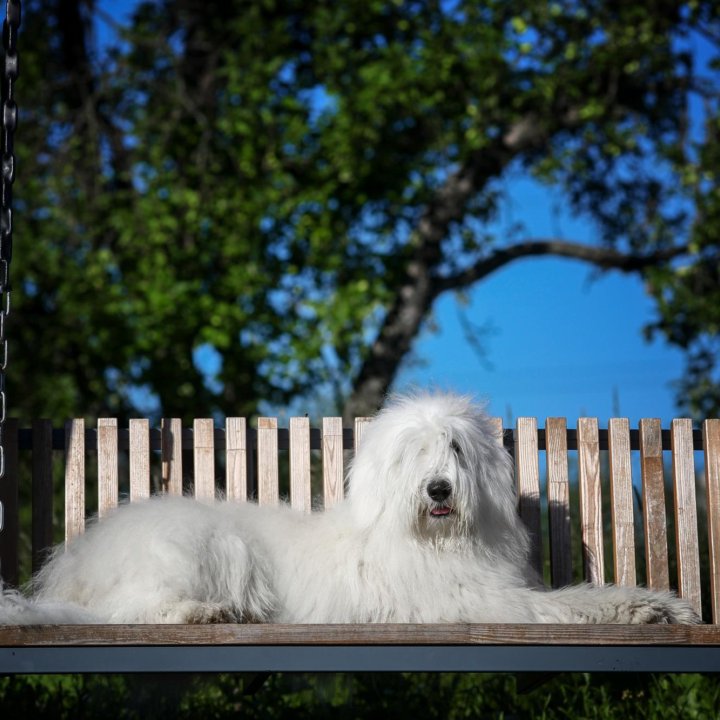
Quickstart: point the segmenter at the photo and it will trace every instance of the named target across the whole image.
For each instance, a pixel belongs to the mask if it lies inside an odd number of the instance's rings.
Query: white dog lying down
[[[328,511],[305,515],[284,507],[272,508],[226,502],[204,503],[185,498],[162,497],[123,506],[75,540],[66,551],[60,547],[33,581],[31,599],[7,590],[0,600],[0,623],[69,622],[156,623],[263,622],[310,623],[408,622],[611,623],[694,623],[700,620],[687,603],[670,593],[637,588],[577,586],[551,591],[535,587],[527,563],[528,537],[517,514],[511,460],[492,431],[487,416],[467,399],[447,393],[398,398],[381,411],[364,435],[363,444],[349,471],[349,498]]]

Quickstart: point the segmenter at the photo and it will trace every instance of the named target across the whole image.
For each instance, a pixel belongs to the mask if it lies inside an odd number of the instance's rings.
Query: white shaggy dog
[[[59,549],[34,580],[31,600],[7,591],[0,601],[0,623],[60,622],[167,623],[240,622],[331,623],[352,622],[450,622],[691,623],[700,621],[688,604],[671,594],[636,588],[578,586],[550,592],[534,585],[527,565],[528,537],[517,514],[511,461],[484,413],[467,399],[446,393],[397,398],[375,418],[349,471],[349,498],[330,510],[307,516],[284,507],[270,508],[226,502],[204,503],[185,498],[162,497],[124,506],[75,540],[67,550]]]

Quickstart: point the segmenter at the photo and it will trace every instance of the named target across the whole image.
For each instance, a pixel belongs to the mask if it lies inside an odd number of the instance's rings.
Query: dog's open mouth
[[[440,518],[447,517],[454,513],[454,509],[451,507],[446,505],[431,508],[429,514],[433,517]]]

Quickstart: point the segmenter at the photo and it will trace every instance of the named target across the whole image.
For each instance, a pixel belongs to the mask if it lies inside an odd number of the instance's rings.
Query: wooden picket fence
[[[519,626],[418,626],[413,629],[312,626],[314,630],[277,626],[194,629],[183,635],[176,629],[153,626],[152,634],[129,627],[63,628],[47,634],[0,627],[0,653],[56,644],[108,646],[165,642],[169,645],[197,643],[262,647],[293,645],[399,645],[512,644],[596,646],[606,641],[614,647],[662,644],[697,650],[720,646],[720,433],[720,419],[711,419],[695,430],[689,419],[676,419],[664,430],[657,419],[644,419],[632,430],[626,419],[614,418],[601,430],[596,418],[580,418],[576,429],[568,429],[564,418],[549,418],[540,430],[536,418],[520,418],[511,430],[496,419],[494,427],[515,459],[519,511],[533,538],[532,563],[539,572],[549,564],[548,582],[556,588],[573,582],[573,550],[582,563],[582,576],[590,582],[634,585],[637,581],[656,589],[675,588],[704,618],[709,627],[599,629]],[[32,480],[32,555],[36,565],[52,542],[52,485],[60,458],[65,485],[65,540],[84,531],[88,488],[97,483],[97,507],[90,511],[103,516],[119,503],[119,487],[126,487],[130,502],[147,497],[153,491],[175,493],[191,490],[197,498],[212,498],[219,492],[232,502],[254,501],[270,505],[280,502],[280,486],[285,487],[292,507],[304,513],[331,507],[343,499],[345,462],[361,440],[369,419],[359,417],[352,428],[343,428],[341,418],[331,417],[314,429],[307,418],[291,418],[287,428],[279,428],[277,418],[260,418],[253,428],[242,418],[228,418],[220,429],[210,419],[198,419],[187,429],[176,419],[164,420],[157,430],[145,419],[130,420],[128,428],[119,428],[116,419],[101,419],[95,428],[87,428],[83,420],[72,420],[62,429],[53,429],[48,421],[37,421],[27,431],[11,421],[7,430],[6,477],[0,486],[5,508],[4,530],[0,536],[0,566],[4,580],[13,584],[22,573],[18,563],[18,481],[21,466]],[[605,568],[606,546],[613,570]],[[313,487],[320,485],[319,498],[313,499]],[[711,663],[720,666],[720,656],[714,655]],[[708,534],[698,532],[698,519]],[[611,523],[602,521],[608,509]],[[666,493],[666,474],[672,488]]]
[[[556,588],[572,582],[570,474],[569,452],[577,451],[578,508],[584,579],[596,583],[605,583],[605,542],[612,544],[613,582],[622,585],[636,584],[636,522],[633,499],[632,454],[639,455],[646,577],[641,580],[652,588],[667,589],[672,585],[699,610],[702,604],[696,489],[695,450],[705,450],[705,499],[709,537],[708,589],[713,623],[720,618],[717,579],[720,575],[720,481],[717,468],[720,451],[720,420],[707,420],[702,430],[694,430],[689,419],[675,419],[668,430],[661,430],[659,420],[641,420],[638,430],[631,430],[627,419],[613,418],[602,431],[594,418],[580,418],[576,430],[568,430],[564,418],[549,418],[541,431],[535,418],[520,418],[515,429],[504,431],[498,418],[494,424],[515,457],[519,512],[533,536],[532,563],[539,572],[543,568],[542,507],[547,506],[551,581]],[[192,491],[198,499],[213,498],[219,490],[229,501],[245,501],[252,495],[261,506],[280,502],[280,453],[288,451],[289,503],[300,512],[312,511],[312,450],[319,450],[322,473],[322,508],[330,507],[343,499],[345,451],[354,451],[369,418],[358,418],[352,429],[343,429],[341,418],[324,417],[321,428],[311,428],[307,417],[290,418],[288,429],[280,429],[276,418],[259,418],[256,428],[249,428],[244,418],[226,418],[224,428],[216,428],[211,419],[196,419],[191,430],[176,419],[163,420],[160,429],[151,429],[148,419],[130,419],[128,429],[119,429],[116,419],[100,419],[96,428],[87,429],[82,419],[70,420],[62,431],[53,430],[49,421],[37,421],[30,430],[17,432],[17,449],[32,452],[33,523],[32,528],[33,557],[40,559],[52,541],[53,456],[64,451],[65,509],[65,541],[82,532],[86,521],[86,458],[93,453],[97,471],[97,514],[102,517],[118,504],[120,455],[126,454],[130,502],[148,497],[153,489],[172,494],[183,493],[183,479],[191,473]],[[11,471],[18,452],[11,452],[6,490],[6,528],[2,535],[2,572],[7,583],[17,581],[17,488],[10,489],[18,474]],[[665,494],[665,454],[671,458],[677,579],[671,584]],[[605,539],[602,512],[602,490],[610,494],[611,537]],[[541,499],[540,459],[545,452],[546,496]],[[607,451],[608,478],[601,477],[601,451]],[[218,463],[225,476],[218,482]]]
[[[127,499],[131,502],[148,498],[152,492],[179,494],[189,490],[197,499],[215,498],[218,493],[228,501],[246,501],[251,497],[263,506],[280,502],[280,455],[286,451],[289,464],[289,497],[292,507],[307,514],[313,509],[312,472],[312,451],[321,451],[322,485],[321,498],[324,509],[340,501],[344,495],[345,454],[354,448],[370,418],[356,418],[353,429],[343,429],[341,417],[324,417],[321,428],[311,428],[308,417],[290,418],[288,428],[279,428],[277,418],[259,417],[256,428],[249,428],[245,418],[227,417],[223,428],[216,428],[213,419],[195,419],[192,428],[183,428],[180,419],[163,419],[160,428],[151,428],[148,419],[130,419],[127,428],[120,429],[115,418],[99,418],[96,428],[87,428],[84,419],[69,420],[62,429],[54,429],[48,420],[35,421],[31,429],[18,429],[16,421],[10,419],[6,436],[7,473],[0,490],[5,510],[5,526],[0,538],[0,573],[5,582],[14,586],[21,574],[18,558],[19,535],[19,459],[26,453],[32,489],[32,524],[31,533],[33,572],[52,544],[54,483],[57,470],[54,460],[61,456],[64,485],[64,536],[66,543],[85,529],[89,485],[96,483],[97,506],[89,512],[102,518],[120,503],[121,467],[126,470]],[[92,467],[95,477],[88,478],[87,467]]]

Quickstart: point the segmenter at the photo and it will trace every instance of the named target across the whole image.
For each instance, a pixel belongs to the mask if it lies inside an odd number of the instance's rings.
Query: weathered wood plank
[[[161,492],[171,495],[183,495],[183,460],[182,423],[180,418],[162,418],[161,423]]]
[[[531,547],[530,562],[533,569],[542,577],[542,547],[539,470],[537,422],[536,418],[521,418],[517,418],[516,473],[519,514],[528,530],[530,537]]]
[[[343,499],[344,492],[343,483],[343,437],[342,418],[338,417],[323,417],[322,434],[323,491],[324,495],[324,508],[328,509]]]
[[[277,418],[258,418],[258,434],[257,438],[258,446],[258,501],[260,505],[277,505],[279,501],[278,439],[277,426]]]
[[[247,434],[246,419],[238,417],[227,417],[226,422],[226,492],[228,500],[244,502],[248,498],[247,449]]]
[[[502,418],[496,417],[489,418],[491,428],[493,433],[502,445],[503,442],[504,431],[503,428],[503,423]]]
[[[292,417],[289,423],[289,448],[290,490],[291,507],[304,513],[310,513],[312,509],[311,474],[310,432],[309,419],[305,417]]]
[[[604,556],[601,489],[598,423],[597,418],[578,418],[578,454],[579,474],[580,518],[585,580],[598,585],[604,584]]]
[[[150,494],[150,460],[149,437],[149,419],[137,418],[129,420],[129,468],[130,502],[148,498]]]
[[[614,580],[615,584],[625,586],[636,586],[634,522],[629,421],[625,418],[612,418],[609,423],[610,489],[613,542]]]
[[[701,610],[701,597],[698,536],[692,430],[692,421],[688,419],[673,419],[671,426],[671,438],[676,538],[678,573],[678,594],[688,601],[699,614]]]
[[[7,418],[5,426],[3,456],[5,475],[0,481],[0,500],[1,504],[0,523],[0,577],[11,585],[17,585],[19,580],[19,475],[18,452],[18,421],[13,418]]]
[[[211,645],[409,645],[610,645],[614,646],[657,645],[659,650],[668,645],[720,646],[720,625],[590,625],[568,624],[368,624],[294,624],[127,625],[0,626],[0,647],[37,647],[56,645],[72,647],[113,645],[158,646]]]
[[[65,540],[66,544],[84,531],[85,521],[85,424],[83,419],[75,419],[67,422],[65,426]]]
[[[669,572],[667,538],[667,525],[665,500],[662,435],[660,420],[655,418],[649,419],[640,420],[640,447],[643,509],[643,526],[647,574],[646,583],[650,588],[661,590],[669,590]]]
[[[356,454],[366,431],[369,427],[373,417],[356,417],[354,423],[354,444],[353,449]]]
[[[46,557],[48,550],[53,546],[53,489],[52,442],[52,424],[49,419],[34,420],[32,427],[33,439],[32,462],[32,572],[35,573],[41,566]]]
[[[98,485],[98,517],[104,517],[118,505],[119,482],[118,457],[118,424],[116,418],[98,418],[97,439]]]
[[[194,468],[194,495],[196,499],[211,500],[215,498],[214,426],[213,419],[195,419],[193,423],[193,446]]]
[[[547,480],[550,552],[551,558],[551,582],[553,587],[562,587],[572,583],[572,565],[570,507],[570,494],[567,449],[567,426],[565,418],[546,418]]]
[[[710,583],[712,622],[720,625],[720,419],[707,419],[703,425],[703,439],[705,462],[707,513],[709,550]]]

